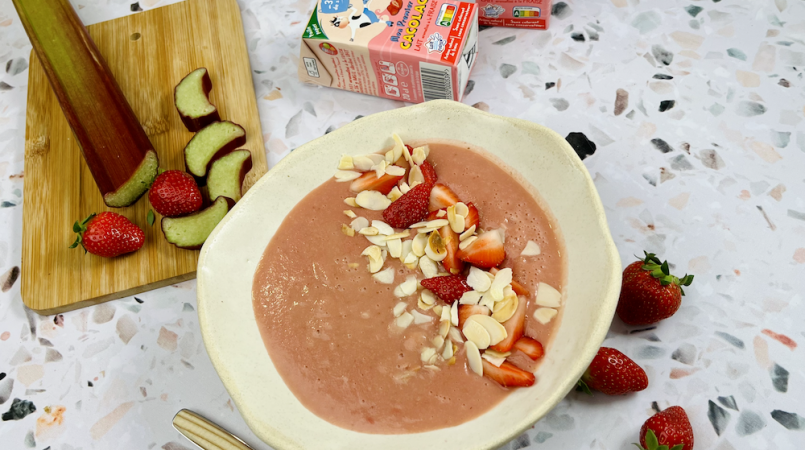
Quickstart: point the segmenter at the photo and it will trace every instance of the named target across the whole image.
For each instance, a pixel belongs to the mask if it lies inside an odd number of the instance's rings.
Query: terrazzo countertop
[[[654,326],[635,330],[615,318],[605,344],[620,349],[645,368],[651,383],[644,392],[616,398],[572,392],[551,414],[503,448],[629,449],[642,423],[656,410],[681,404],[692,421],[697,449],[794,449],[805,437],[805,183],[805,3],[801,0],[564,0],[555,4],[550,31],[487,28],[480,32],[479,55],[464,102],[490,112],[539,122],[570,138],[595,181],[624,265],[646,249],[674,262],[676,272],[696,274],[677,315]],[[4,449],[147,449],[182,450],[193,447],[171,427],[171,417],[181,408],[192,408],[241,436],[257,449],[267,448],[248,430],[212,367],[200,338],[193,281],[77,311],[44,318],[24,308],[19,291],[25,115],[30,45],[10,0],[0,0],[0,414],[0,446]],[[364,115],[399,107],[402,103],[298,83],[296,76],[299,40],[313,0],[281,1],[240,0],[269,164],[274,164],[295,147]],[[72,0],[84,22],[92,23],[164,5],[165,1]]]

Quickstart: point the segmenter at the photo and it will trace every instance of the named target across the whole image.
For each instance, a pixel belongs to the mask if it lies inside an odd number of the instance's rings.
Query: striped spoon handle
[[[204,450],[253,450],[246,443],[222,428],[197,414],[186,409],[182,409],[173,417],[173,426],[188,439]]]

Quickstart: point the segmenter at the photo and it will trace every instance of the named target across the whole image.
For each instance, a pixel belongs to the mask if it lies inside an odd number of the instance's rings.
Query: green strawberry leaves
[[[576,390],[584,392],[588,395],[592,396],[593,394],[591,390],[587,384],[581,379],[579,379],[576,386]]]
[[[72,249],[80,245],[83,247],[86,255],[87,251],[83,244],[83,234],[87,229],[88,224],[97,214],[93,213],[81,222],[77,221],[73,224],[72,230],[77,234],[75,241],[68,248]]]
[[[641,259],[644,263],[641,269],[651,272],[652,277],[657,278],[660,282],[662,286],[667,286],[673,283],[674,284],[680,287],[681,294],[685,295],[684,289],[682,289],[682,286],[690,286],[694,279],[694,275],[686,274],[682,279],[670,274],[669,266],[667,261],[662,261],[653,253],[644,252],[645,257]]]
[[[669,449],[668,445],[659,445],[659,442],[653,430],[649,429],[648,430],[645,437],[646,448],[643,448],[639,443],[633,443],[641,450],[683,450],[684,444],[678,444],[674,446]]]
[[[155,215],[153,210],[149,209],[147,216],[147,222],[149,226],[153,226],[155,222]]]

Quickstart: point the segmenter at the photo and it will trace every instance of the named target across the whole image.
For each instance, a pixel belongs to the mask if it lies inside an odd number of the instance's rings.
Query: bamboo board
[[[36,55],[32,53],[30,60],[25,155],[21,292],[25,305],[41,314],[52,314],[95,304],[194,278],[199,252],[179,249],[163,240],[158,217],[154,226],[147,226],[147,216],[150,206],[146,194],[131,207],[114,209],[106,207]],[[202,66],[208,69],[213,85],[210,99],[217,107],[222,118],[241,124],[247,132],[247,143],[242,147],[252,151],[253,168],[244,182],[247,189],[267,171],[262,135],[240,13],[236,0],[190,0],[122,18],[89,26],[88,30],[157,151],[162,169],[184,169],[183,148],[193,135],[183,125],[173,104],[173,88],[188,72]],[[134,253],[111,259],[86,254],[80,249],[67,249],[75,237],[71,227],[74,221],[105,210],[115,211],[125,216],[145,230],[144,247]],[[103,105],[99,105],[98,113],[103,115]]]

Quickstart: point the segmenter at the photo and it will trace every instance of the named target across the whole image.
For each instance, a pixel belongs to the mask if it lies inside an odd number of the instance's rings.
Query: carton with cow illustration
[[[498,26],[537,29],[548,29],[551,14],[552,0],[477,0],[477,4],[479,8],[479,26]]]
[[[417,103],[434,99],[461,100],[477,55],[478,11],[476,4],[452,0],[319,0],[304,31],[298,73],[302,81],[406,102]]]

